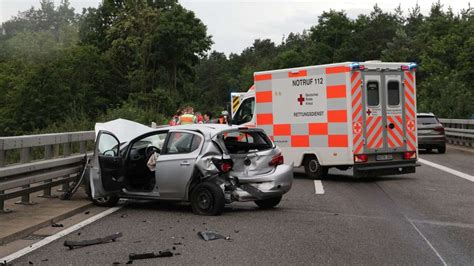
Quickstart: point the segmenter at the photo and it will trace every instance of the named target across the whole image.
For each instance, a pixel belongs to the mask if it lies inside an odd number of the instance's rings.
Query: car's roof
[[[190,130],[197,131],[195,130],[202,132],[203,134],[213,136],[219,133],[224,131],[235,130],[242,128],[247,128],[244,126],[233,125],[223,124],[188,124],[190,125],[185,125],[169,126],[157,128],[157,130]]]

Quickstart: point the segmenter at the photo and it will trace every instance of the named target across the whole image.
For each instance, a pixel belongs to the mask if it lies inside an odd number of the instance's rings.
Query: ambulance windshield
[[[237,124],[238,125],[246,123],[251,121],[252,120],[255,103],[255,99],[256,98],[252,97],[244,100],[237,111],[234,117],[233,118],[233,124]]]

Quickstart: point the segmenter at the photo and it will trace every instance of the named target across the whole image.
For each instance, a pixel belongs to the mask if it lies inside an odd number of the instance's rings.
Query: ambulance
[[[239,95],[239,102],[232,113],[232,123],[246,127],[258,127],[264,129],[276,145],[280,147],[286,163],[297,167],[304,166],[305,172],[310,178],[317,179],[323,178],[331,167],[343,170],[352,169],[354,177],[376,176],[414,173],[417,165],[416,90],[415,75],[416,63],[401,63],[374,61],[365,62],[349,62],[258,72],[254,73],[254,85],[243,95]]]

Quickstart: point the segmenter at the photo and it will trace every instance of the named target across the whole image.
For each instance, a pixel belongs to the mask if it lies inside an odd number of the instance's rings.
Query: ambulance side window
[[[400,85],[398,81],[389,81],[387,85],[388,93],[388,105],[391,106],[398,106],[400,102]]]
[[[378,106],[379,104],[379,83],[376,81],[369,81],[367,84],[367,105],[370,106]]]
[[[256,98],[252,97],[244,100],[237,111],[237,112],[234,117],[233,122],[233,123],[237,124],[241,124],[249,122],[252,120],[255,103],[255,99]]]

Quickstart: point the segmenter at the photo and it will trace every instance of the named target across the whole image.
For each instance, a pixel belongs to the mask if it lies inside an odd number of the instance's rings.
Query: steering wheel
[[[147,160],[150,157],[153,152],[160,153],[161,153],[161,151],[158,147],[154,146],[149,146],[145,148],[145,153]]]

